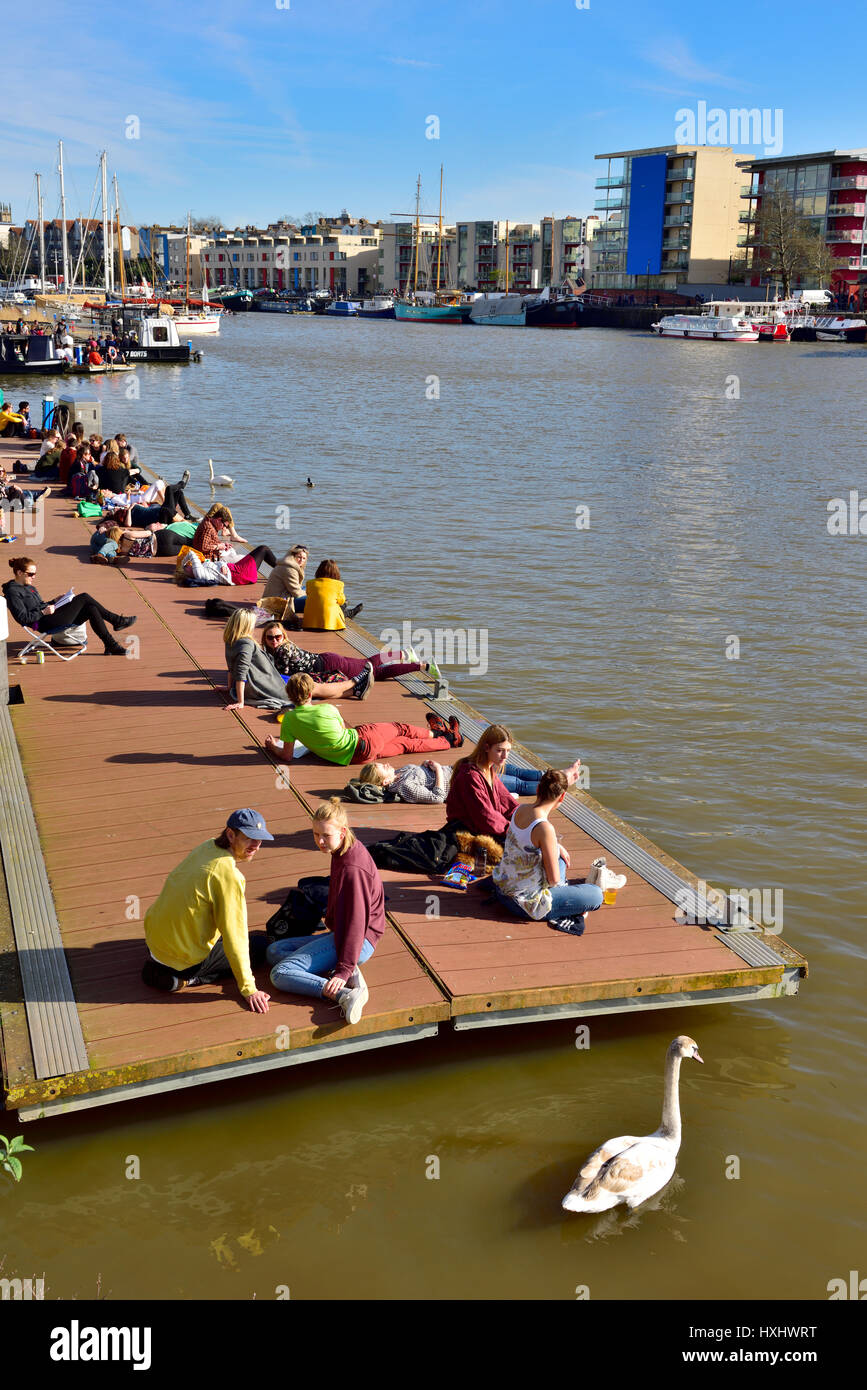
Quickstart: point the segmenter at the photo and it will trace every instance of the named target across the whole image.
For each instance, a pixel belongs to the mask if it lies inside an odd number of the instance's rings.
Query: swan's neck
[[[679,1140],[681,1133],[681,1119],[679,1103],[679,1076],[681,1064],[680,1054],[670,1054],[666,1061],[664,1099],[660,1133],[667,1138]]]

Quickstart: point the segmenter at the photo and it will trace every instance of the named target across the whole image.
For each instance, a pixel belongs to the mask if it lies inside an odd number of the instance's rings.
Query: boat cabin
[[[62,370],[64,364],[58,353],[53,336],[49,334],[22,334],[3,332],[0,336],[0,372],[20,372]]]

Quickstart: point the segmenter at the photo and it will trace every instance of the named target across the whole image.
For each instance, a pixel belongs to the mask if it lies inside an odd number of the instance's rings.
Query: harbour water
[[[591,793],[712,884],[764,893],[786,936],[812,963],[799,997],[770,1003],[633,1014],[591,1024],[589,1049],[575,1048],[575,1022],[505,1028],[429,1042],[28,1126],[23,1182],[0,1184],[3,1275],[45,1275],[46,1296],[137,1298],[481,1297],[590,1298],[827,1298],[827,1284],[863,1263],[864,1213],[851,1194],[864,1154],[863,738],[859,720],[865,666],[861,628],[867,536],[830,534],[828,504],[862,485],[860,425],[867,348],[686,343],[602,330],[547,333],[247,314],[228,320],[199,368],[152,367],[85,385],[102,399],[106,434],[124,427],[145,461],[173,482],[188,466],[195,500],[209,501],[207,459],[237,482],[220,495],[251,542],[309,544],[313,559],[336,557],[363,624],[377,635],[408,620],[419,642],[466,632],[474,669],[445,665],[455,691],[559,766],[579,754],[589,767]],[[630,1216],[567,1217],[558,1206],[584,1156],[609,1135],[650,1132],[659,1123],[664,1048],[681,1031],[696,1037],[706,1064],[682,1069],[683,1141],[676,1178],[655,1203]]]

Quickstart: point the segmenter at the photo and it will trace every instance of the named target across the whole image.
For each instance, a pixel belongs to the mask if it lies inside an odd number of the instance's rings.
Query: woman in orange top
[[[316,571],[314,579],[308,581],[306,601],[301,624],[305,630],[338,631],[345,628],[344,613],[346,598],[338,566],[334,560],[328,559],[321,562]],[[353,619],[361,611],[362,605],[358,605],[345,615]]]

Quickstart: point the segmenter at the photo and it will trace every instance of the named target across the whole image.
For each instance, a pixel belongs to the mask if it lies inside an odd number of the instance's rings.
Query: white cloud
[[[642,55],[650,64],[686,82],[736,89],[743,89],[747,84],[741,79],[710,69],[694,57],[685,41],[678,37],[654,40]]]

